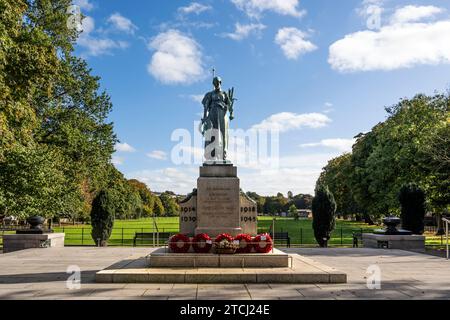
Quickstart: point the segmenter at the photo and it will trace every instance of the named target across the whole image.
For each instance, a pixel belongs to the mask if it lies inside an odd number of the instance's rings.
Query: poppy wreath
[[[240,234],[233,239],[239,241],[239,247],[236,252],[239,253],[250,253],[252,249],[252,238],[250,235],[246,234]]]
[[[209,253],[212,247],[212,241],[209,235],[202,233],[204,234],[199,234],[193,238],[193,248],[196,253]]]
[[[272,239],[269,234],[265,234],[257,235],[254,239],[254,247],[256,252],[261,253],[268,253],[272,250],[273,246],[273,242]]]
[[[224,233],[219,235],[218,235],[215,240],[216,243],[220,243],[221,241],[225,240],[231,243],[233,242],[233,237],[231,235]]]
[[[190,238],[185,235],[181,234],[177,234],[177,235],[172,236],[169,241],[169,246],[172,252],[179,253],[186,253],[189,251],[190,247]]]

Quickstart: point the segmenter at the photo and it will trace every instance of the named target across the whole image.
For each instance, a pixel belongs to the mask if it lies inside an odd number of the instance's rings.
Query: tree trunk
[[[364,216],[364,222],[372,226],[372,225],[376,225],[375,224],[369,214],[365,213],[364,212],[363,218]]]
[[[437,227],[436,236],[440,236],[445,234],[444,224],[442,220],[442,214],[440,213],[436,213],[435,217],[436,219]]]

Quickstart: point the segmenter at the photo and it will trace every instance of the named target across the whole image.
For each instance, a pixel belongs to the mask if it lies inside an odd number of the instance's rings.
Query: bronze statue
[[[213,82],[214,90],[206,94],[202,102],[204,109],[204,115],[202,119],[202,133],[205,138],[205,157],[207,161],[213,161],[226,162],[227,155],[228,141],[229,120],[233,120],[234,118],[233,114],[234,96],[234,87],[227,92],[221,90],[222,81],[220,77],[214,76]]]

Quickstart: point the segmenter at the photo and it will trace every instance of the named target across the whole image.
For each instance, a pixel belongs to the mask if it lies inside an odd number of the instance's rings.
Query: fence
[[[134,228],[114,228],[108,243],[109,246],[133,246],[136,233],[159,233],[159,243],[155,241],[155,245],[162,246],[170,236],[179,233],[178,225],[171,227],[159,227],[157,231],[153,226]],[[81,228],[61,227],[63,228],[55,228],[55,232],[65,232],[65,246],[94,246],[95,244],[91,235],[91,227]],[[283,228],[278,228],[274,232],[288,232],[291,239],[291,246],[295,247],[308,246],[316,246],[317,243],[314,237],[314,232],[312,229],[302,228],[296,230],[283,230]],[[367,233],[372,232],[372,229],[352,229],[340,228],[333,231],[329,242],[329,246],[353,246],[353,235],[356,233]],[[137,246],[152,246],[154,242],[151,236],[149,239],[139,239],[135,242]],[[258,233],[263,233],[270,232],[270,228],[258,228]],[[276,241],[274,246],[281,246],[286,243]]]
[[[160,235],[155,237],[155,242],[152,237],[149,239],[137,239],[136,246],[163,246],[169,237],[179,232],[179,227],[178,222],[157,227],[149,224],[145,226],[138,224],[134,227],[115,227],[108,242],[108,246],[133,246],[136,233],[153,233]],[[65,233],[65,246],[94,246],[95,244],[91,235],[91,227],[72,227],[74,226],[59,227],[55,226],[53,231]],[[291,247],[305,247],[318,246],[314,236],[314,232],[312,228],[285,228],[275,226],[275,232],[288,232],[291,242]],[[337,228],[332,233],[328,245],[332,247],[351,247],[353,244],[353,235],[357,233],[361,234],[374,232],[371,228]],[[427,246],[437,247],[441,247],[445,246],[445,236],[427,237]],[[258,233],[271,233],[270,225],[263,227],[258,227]],[[1,230],[0,234],[5,234],[14,233],[14,230],[8,229]],[[275,246],[283,247],[286,243],[283,241],[276,241]],[[2,246],[2,240],[0,235],[0,249]],[[361,240],[358,244],[361,245]]]

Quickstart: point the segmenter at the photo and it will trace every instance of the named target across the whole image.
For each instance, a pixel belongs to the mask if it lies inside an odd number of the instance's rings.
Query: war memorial
[[[374,312],[404,318],[417,310],[449,313],[446,304],[424,305],[428,300],[450,300],[450,89],[450,2],[433,0],[395,1],[373,0],[336,1],[268,0],[103,1],[97,0],[0,0],[0,304],[4,317],[11,312],[24,317],[93,316],[89,306],[99,313],[99,318],[136,317],[142,307],[144,317],[168,319],[272,319],[297,317],[336,318],[341,307],[343,317],[365,317]],[[386,305],[361,303],[346,300],[385,300]],[[95,304],[65,302],[58,300],[95,300]],[[114,300],[144,300],[129,305]],[[7,300],[31,300],[30,306],[20,302]],[[309,300],[332,300],[318,304]]]
[[[222,81],[220,77],[213,77],[214,90],[206,94],[203,100],[204,114],[202,121],[202,132],[205,138],[205,162],[199,169],[199,176],[196,187],[180,205],[180,233],[171,237],[167,246],[154,251],[147,256],[138,258],[125,264],[121,263],[96,273],[96,281],[110,283],[158,282],[179,283],[302,283],[306,284],[323,283],[345,283],[348,275],[335,269],[295,254],[287,254],[275,248],[270,234],[257,234],[257,219],[258,215],[256,203],[241,191],[238,170],[227,158],[228,132],[228,122],[234,118],[234,107],[233,89],[226,92],[221,89]]]

